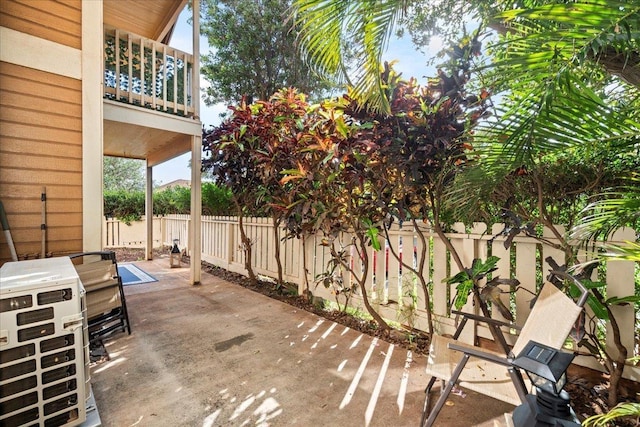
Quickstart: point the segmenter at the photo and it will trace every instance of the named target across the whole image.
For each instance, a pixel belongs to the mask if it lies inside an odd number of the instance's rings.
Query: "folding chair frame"
[[[93,256],[99,256],[101,261],[110,260],[115,266],[116,277],[111,278],[117,280],[117,284],[120,301],[120,306],[112,309],[111,311],[94,317],[88,320],[89,341],[92,343],[108,337],[112,334],[119,331],[126,332],[130,335],[131,330],[123,287],[122,280],[118,273],[115,252],[111,251],[96,251],[94,252],[87,252],[70,255],[71,259]],[[89,289],[86,293],[90,293]]]
[[[432,376],[425,390],[426,393],[420,426],[427,427],[434,425],[435,420],[439,414],[453,388],[456,384],[468,361],[472,357],[477,357],[504,366],[507,370],[513,382],[519,397],[523,402],[526,399],[527,389],[522,375],[517,368],[513,367],[511,363],[514,358],[509,356],[499,357],[493,354],[471,348],[467,346],[462,346],[452,342],[448,344],[449,349],[461,352],[462,356],[448,381],[442,380],[442,388],[441,393],[432,410],[429,410],[431,401],[431,391],[438,377]],[[500,327],[504,326],[515,329],[520,329],[520,327],[514,324],[459,311],[451,311],[454,314],[462,316],[462,319],[455,332],[452,338],[457,341],[469,319],[478,322],[485,322],[490,329],[494,331],[493,336],[500,340],[500,345],[507,355],[510,351]]]
[[[422,427],[432,427],[438,415],[453,388],[458,381],[470,357],[476,357],[505,367],[512,381],[521,402],[526,402],[527,390],[526,384],[521,373],[512,363],[515,357],[507,344],[500,327],[506,327],[520,330],[521,328],[512,323],[508,323],[468,313],[457,311],[452,312],[463,317],[453,336],[453,340],[457,340],[462,332],[468,320],[479,322],[485,322],[491,330],[505,353],[504,357],[468,346],[462,345],[452,342],[448,344],[448,349],[462,352],[462,357],[446,383],[441,379],[443,388],[434,408],[430,410],[430,399],[431,391],[438,377],[432,376],[425,390],[425,398],[421,422]],[[553,271],[551,274],[571,279],[582,293],[576,303],[577,307],[583,307],[588,297],[588,290],[575,278],[564,272]]]

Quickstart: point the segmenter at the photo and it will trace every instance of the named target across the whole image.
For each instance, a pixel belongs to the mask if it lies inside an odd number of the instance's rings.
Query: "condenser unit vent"
[[[86,420],[86,400],[89,396],[88,355],[84,309],[84,291],[75,269],[68,257],[5,263],[0,269],[0,426],[77,426]]]

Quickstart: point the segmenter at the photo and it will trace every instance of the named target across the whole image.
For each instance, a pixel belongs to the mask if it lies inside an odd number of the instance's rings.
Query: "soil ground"
[[[415,352],[424,355],[428,354],[429,342],[429,335],[420,331],[393,330],[389,335],[381,336],[374,322],[361,319],[333,310],[327,310],[308,301],[304,298],[275,288],[273,283],[263,282],[254,285],[244,276],[202,263],[203,272],[217,276],[231,282],[328,319],[372,336],[376,336],[388,342],[410,349]],[[607,374],[579,366],[572,365],[568,373],[568,383],[565,388],[571,397],[571,403],[580,420],[595,414],[605,413],[610,409],[606,403],[609,385]],[[629,401],[636,402],[640,401],[640,383],[622,379],[619,391],[621,401]],[[117,262],[131,262],[144,260],[144,253],[143,249],[123,248],[116,248]],[[616,426],[623,427],[640,426],[635,420],[618,420]],[[168,250],[154,250],[154,256],[161,257],[167,257]],[[188,257],[183,257],[183,261],[188,262]]]

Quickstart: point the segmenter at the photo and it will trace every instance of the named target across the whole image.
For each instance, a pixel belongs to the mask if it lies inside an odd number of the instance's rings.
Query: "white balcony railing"
[[[104,98],[191,118],[195,114],[193,90],[194,59],[192,55],[152,40],[112,27],[104,26]]]

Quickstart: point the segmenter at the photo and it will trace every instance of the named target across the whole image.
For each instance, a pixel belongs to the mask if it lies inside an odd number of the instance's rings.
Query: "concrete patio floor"
[[[205,273],[200,286],[189,286],[189,268],[170,269],[168,258],[134,263],[156,278],[157,282],[125,287],[132,330],[131,336],[121,333],[104,342],[111,360],[93,365],[91,369],[93,390],[101,418],[104,426],[303,426],[419,426],[427,376],[424,372],[426,358],[369,336]],[[465,397],[453,396],[440,414],[436,426],[504,426],[504,413],[512,411],[513,406],[469,391]]]

